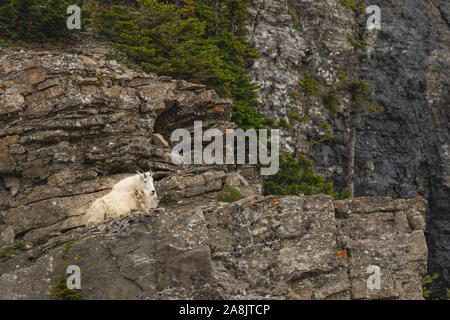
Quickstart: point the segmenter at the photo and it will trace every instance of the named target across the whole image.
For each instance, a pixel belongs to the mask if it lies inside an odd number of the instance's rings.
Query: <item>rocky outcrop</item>
[[[302,60],[305,55],[306,46],[306,42],[298,31],[293,28],[292,18],[288,13],[288,8],[287,1],[260,1],[255,1],[255,5],[249,8],[252,15],[252,24],[248,26],[250,41],[254,44],[258,51],[260,56],[252,66],[249,71],[250,75],[261,86],[260,91],[260,98],[264,112],[272,117],[277,118],[286,114],[286,109],[290,106],[289,102],[286,98],[289,91],[292,91],[302,71]]]
[[[202,120],[204,126],[234,128],[230,121],[231,101],[218,98],[215,92],[203,86],[152,74],[136,72],[96,54],[85,55],[64,53],[4,50],[0,52],[0,163],[0,241],[4,244],[12,241],[11,234],[30,240],[46,233],[72,228],[79,225],[87,206],[110,189],[114,183],[139,168],[152,168],[158,181],[182,168],[173,165],[170,156],[170,135],[175,128],[192,128],[194,120]],[[206,186],[208,190],[220,191],[225,175],[221,180],[214,179],[215,184]],[[188,196],[198,195],[205,190],[199,183],[196,188],[198,192]],[[214,168],[210,168],[210,175],[214,176]]]
[[[422,299],[421,279],[426,272],[427,251],[424,233],[424,219],[427,203],[423,198],[407,200],[393,200],[389,198],[369,197],[333,202],[331,197],[319,195],[306,197],[267,197],[247,198],[233,204],[211,204],[190,209],[165,210],[158,209],[150,214],[137,214],[88,229],[79,228],[53,238],[43,244],[0,264],[0,299],[46,299],[57,279],[64,274],[68,264],[81,267],[81,295],[89,299],[320,299]],[[373,272],[366,271],[370,265],[380,269],[380,288],[371,289],[366,285]]]
[[[385,110],[382,114],[364,116],[357,129],[356,160],[356,195],[387,195],[397,198],[406,198],[421,195],[430,200],[430,209],[427,238],[430,249],[430,273],[438,272],[440,276],[432,285],[432,293],[437,296],[445,297],[445,287],[450,287],[450,276],[448,268],[450,264],[449,244],[450,220],[450,169],[449,148],[450,98],[449,89],[450,51],[449,9],[448,0],[423,1],[370,1],[370,5],[378,5],[381,9],[382,29],[366,32],[367,48],[359,52],[359,57],[354,56],[347,37],[354,34],[356,24],[365,25],[365,15],[361,21],[356,21],[354,13],[334,0],[260,0],[251,9],[254,23],[250,26],[253,41],[262,54],[249,73],[261,86],[261,95],[265,105],[264,112],[275,117],[283,117],[290,108],[301,112],[302,101],[294,102],[286,98],[286,93],[292,90],[296,80],[309,72],[329,85],[335,78],[338,70],[348,70],[359,59],[358,73],[375,89],[376,97]],[[346,130],[343,122],[337,118],[332,129],[333,141],[303,148],[315,161],[317,170],[333,181],[337,189],[342,188],[346,175]],[[325,107],[318,102],[311,112],[311,117],[329,121],[323,111]],[[285,146],[289,151],[289,134],[285,134]],[[306,127],[304,132],[314,130]]]
[[[249,27],[249,39],[258,49],[260,56],[250,69],[249,73],[261,87],[260,94],[264,112],[274,118],[285,117],[288,110],[293,109],[301,110],[301,102],[292,101],[288,97],[288,93],[294,90],[299,79],[308,73],[316,74],[330,84],[334,81],[338,72],[349,68],[349,61],[352,57],[353,48],[347,40],[348,35],[352,34],[354,17],[335,1],[321,1],[309,0],[299,1],[277,0],[255,0],[250,9],[252,17],[252,23]],[[338,33],[336,29],[337,24],[340,28]]]

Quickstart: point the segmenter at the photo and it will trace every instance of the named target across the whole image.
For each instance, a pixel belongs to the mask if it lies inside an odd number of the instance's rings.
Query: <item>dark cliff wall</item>
[[[366,32],[368,46],[360,56],[359,74],[376,90],[376,97],[385,109],[384,113],[364,117],[358,127],[356,151],[356,195],[387,195],[398,198],[422,195],[430,200],[430,209],[427,233],[427,239],[430,251],[429,260],[429,272],[441,275],[433,284],[432,293],[444,297],[445,286],[450,288],[450,214],[450,107],[449,81],[450,61],[450,32],[449,28],[450,4],[445,0],[424,1],[418,0],[373,0],[369,3],[381,7],[382,30]],[[265,105],[264,112],[272,116],[283,117],[290,108],[301,110],[301,106],[289,100],[285,95],[293,88],[296,79],[285,80],[286,76],[301,77],[309,73],[329,84],[335,80],[338,70],[348,70],[357,57],[352,54],[352,49],[346,39],[354,31],[357,22],[353,12],[336,1],[314,0],[257,0],[252,10],[254,22],[252,29],[252,40],[261,52],[261,56],[251,72],[256,81],[261,84],[261,96]],[[346,173],[346,132],[342,122],[337,121],[333,129],[334,141],[304,149],[315,161],[318,170],[332,179],[338,189],[342,188]],[[320,115],[322,106],[318,106],[314,113]],[[359,23],[365,24],[366,14]],[[282,30],[286,36],[279,36]]]
[[[367,62],[367,69],[361,72],[364,78],[373,85],[377,93],[377,97],[385,109],[384,113],[375,117],[367,117],[359,130],[359,137],[357,147],[358,156],[359,180],[357,184],[358,195],[389,195],[395,197],[409,197],[420,194],[428,198],[430,202],[427,233],[429,251],[429,273],[437,272],[440,276],[433,285],[432,294],[444,296],[444,287],[450,287],[450,129],[450,77],[450,32],[448,23],[443,19],[449,12],[449,5],[443,1],[397,1],[371,1],[382,8],[382,28],[379,32],[370,57]],[[374,164],[373,171],[364,170],[369,162]]]

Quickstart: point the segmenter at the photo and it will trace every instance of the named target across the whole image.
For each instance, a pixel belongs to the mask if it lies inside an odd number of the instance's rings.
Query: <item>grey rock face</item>
[[[396,1],[384,1],[379,4],[383,8],[384,27],[378,34],[371,57],[363,74],[374,85],[379,101],[387,107],[385,113],[376,117],[368,117],[360,129],[359,150],[359,162],[369,159],[375,163],[375,171],[369,175],[362,175],[359,180],[359,194],[384,194],[399,197],[408,197],[420,194],[430,199],[430,209],[427,232],[427,239],[430,251],[429,262],[429,273],[439,273],[439,278],[433,283],[431,291],[434,296],[445,297],[444,287],[450,287],[450,253],[448,249],[450,245],[450,152],[450,107],[450,31],[448,21],[444,18],[449,15],[448,2],[440,1],[408,1],[401,5]]]
[[[14,229],[10,226],[8,226],[2,225],[4,226],[0,226],[0,247],[7,246],[13,243],[15,235]]]
[[[250,69],[250,75],[261,85],[260,97],[264,111],[272,117],[277,118],[285,114],[289,103],[286,98],[289,91],[292,91],[301,73],[302,63],[302,58],[305,54],[306,45],[305,41],[299,32],[293,29],[292,18],[288,13],[288,8],[287,1],[270,1],[258,0],[250,9],[253,19],[252,21],[253,25],[249,26],[250,41],[255,44],[261,57]]]
[[[330,84],[336,80],[337,73],[341,70],[348,70],[353,63],[352,48],[346,38],[352,33],[354,17],[335,1],[318,1],[310,0],[300,1],[276,0],[257,0],[251,7],[252,23],[249,27],[250,31],[249,40],[253,43],[260,53],[260,57],[249,70],[249,75],[261,86],[260,93],[263,112],[276,119],[285,118],[288,111],[292,110],[300,114],[304,113],[305,101],[295,101],[287,96],[296,88],[298,80],[308,74],[312,74],[322,79],[325,83]],[[307,115],[317,122],[324,120],[325,114],[323,106],[316,102]],[[289,151],[293,151],[295,142],[289,133],[282,132],[282,146]],[[312,134],[316,133],[315,127],[308,123],[304,123],[301,135],[306,140],[306,132]],[[327,174],[332,170],[342,171],[341,167],[335,168],[331,166],[322,170]],[[300,148],[306,153],[310,148],[305,145]]]
[[[449,77],[450,71],[450,39],[449,20],[450,14],[448,1],[370,1],[371,5],[380,5],[382,17],[382,30],[367,32],[368,48],[361,53],[360,75],[376,90],[376,98],[385,109],[384,113],[364,117],[357,129],[356,162],[356,195],[386,195],[398,198],[406,198],[421,195],[431,200],[427,234],[430,251],[430,273],[438,272],[441,276],[432,284],[433,295],[445,297],[444,287],[450,287],[450,255],[449,250],[450,214],[450,107]],[[338,1],[318,0],[303,0],[275,1],[258,1],[252,10],[255,21],[262,21],[254,29],[254,44],[263,52],[251,74],[261,86],[261,93],[271,110],[263,109],[269,115],[279,117],[289,108],[302,110],[286,97],[286,91],[291,90],[295,78],[310,73],[327,83],[334,81],[338,70],[349,70],[356,59],[346,38],[353,34],[356,21],[352,11],[339,5]],[[315,161],[318,170],[332,180],[339,190],[345,181],[347,156],[345,127],[339,119],[335,124],[332,133],[335,137],[332,143],[303,148]],[[282,51],[277,56],[269,54],[272,46],[278,48],[296,48]],[[319,104],[313,116],[327,120],[321,111],[324,107]],[[297,27],[290,18],[285,18],[283,23],[276,21],[287,14],[294,16]],[[274,31],[278,28],[286,28],[285,37]],[[295,60],[304,61],[298,65],[294,64]],[[260,65],[267,66],[262,70],[257,70]],[[286,80],[283,74],[288,74],[290,79]],[[419,226],[423,221],[416,221]]]
[[[148,214],[135,214],[124,219],[111,221],[90,229],[79,228],[53,238],[46,243],[0,264],[0,299],[46,299],[57,278],[64,273],[69,263],[81,267],[81,294],[89,299],[341,299],[422,299],[421,279],[426,272],[427,250],[423,229],[417,228],[409,223],[407,215],[424,217],[427,205],[424,199],[402,200],[369,197],[333,202],[329,196],[311,196],[307,197],[260,197],[255,200],[246,199],[218,208],[216,204],[178,211],[160,209]],[[380,289],[370,289],[366,283],[373,273],[366,271],[370,265],[380,269]]]
[[[112,61],[106,61],[95,54],[89,55],[27,51],[21,54],[3,49],[0,53],[0,132],[0,225],[12,226],[16,234],[30,240],[43,234],[80,225],[82,215],[93,200],[103,195],[119,180],[135,172],[139,168],[145,169],[152,168],[158,180],[179,170],[171,161],[169,144],[171,132],[177,128],[191,128],[195,120],[201,120],[205,126],[234,128],[230,121],[231,101],[218,98],[215,92],[202,86],[155,75],[132,71]],[[220,190],[221,185],[214,187]]]

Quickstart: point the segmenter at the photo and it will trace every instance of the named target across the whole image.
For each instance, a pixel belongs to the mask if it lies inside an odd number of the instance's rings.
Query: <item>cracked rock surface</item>
[[[266,197],[247,198],[231,204],[210,204],[197,209],[173,210],[157,209],[150,214],[138,213],[123,219],[114,220],[92,228],[77,228],[52,238],[46,243],[35,247],[0,264],[0,299],[46,299],[55,279],[64,274],[68,264],[81,267],[81,294],[88,299],[423,299],[421,282],[427,267],[427,250],[423,226],[415,223],[415,219],[424,220],[427,203],[423,198],[406,200],[393,200],[389,198],[367,197],[334,202],[330,196]],[[368,289],[367,281],[371,274],[367,270],[369,266],[377,266],[380,271],[380,289]]]
[[[19,53],[11,49],[0,50],[0,181],[0,241],[6,244],[10,242],[11,227],[14,234],[30,240],[50,232],[73,228],[80,225],[82,215],[93,200],[103,195],[119,180],[133,173],[139,168],[152,168],[158,181],[182,169],[171,162],[170,135],[175,128],[191,129],[195,120],[202,121],[204,127],[234,128],[230,121],[231,101],[219,98],[215,92],[201,85],[131,70],[95,53],[79,54],[24,50]],[[222,181],[214,174],[214,168],[210,168],[210,180],[192,181],[195,187],[182,196],[190,197],[221,189]]]

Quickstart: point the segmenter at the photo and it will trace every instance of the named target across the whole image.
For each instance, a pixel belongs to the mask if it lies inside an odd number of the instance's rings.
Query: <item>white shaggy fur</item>
[[[110,193],[94,201],[87,211],[85,216],[86,226],[94,225],[106,220],[114,219],[123,216],[127,215],[134,211],[141,210],[147,212],[151,208],[156,208],[157,204],[158,204],[156,191],[153,184],[153,180],[151,172],[143,173],[139,172],[136,175],[128,177],[115,184]]]

